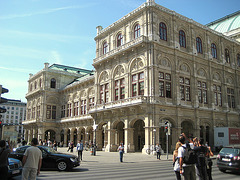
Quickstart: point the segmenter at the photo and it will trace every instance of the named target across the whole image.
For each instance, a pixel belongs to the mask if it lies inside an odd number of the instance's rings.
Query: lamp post
[[[95,122],[93,126],[94,132],[94,142],[93,155],[96,156],[96,130],[98,125],[96,125]]]
[[[154,144],[153,150],[156,151],[155,149],[156,145],[156,128],[153,129],[154,135],[154,140],[153,144]]]

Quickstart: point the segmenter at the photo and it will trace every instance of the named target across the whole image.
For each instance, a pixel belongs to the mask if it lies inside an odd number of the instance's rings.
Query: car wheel
[[[224,169],[220,169],[222,168],[218,169],[222,172],[226,172],[226,170]]]
[[[57,168],[59,171],[63,171],[67,170],[67,163],[64,161],[59,161],[57,164]]]

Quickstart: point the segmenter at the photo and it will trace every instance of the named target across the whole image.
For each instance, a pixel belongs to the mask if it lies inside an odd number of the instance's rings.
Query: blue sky
[[[9,89],[9,93],[1,95],[6,98],[21,100],[26,103],[25,94],[26,96],[28,86],[29,72],[34,74],[43,69],[45,61],[51,64],[55,63],[93,70],[92,64],[95,54],[95,43],[94,38],[96,35],[96,28],[99,24],[105,28],[138,7],[147,0],[0,0],[0,84]],[[155,0],[155,2],[167,8],[194,20],[204,25],[239,10],[240,4],[240,0],[181,0]]]

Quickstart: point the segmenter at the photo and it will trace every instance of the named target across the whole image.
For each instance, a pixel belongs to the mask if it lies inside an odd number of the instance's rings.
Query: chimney
[[[97,31],[97,34],[98,36],[103,28],[102,26],[98,26],[96,27]]]
[[[44,63],[44,69],[48,69],[49,63]]]

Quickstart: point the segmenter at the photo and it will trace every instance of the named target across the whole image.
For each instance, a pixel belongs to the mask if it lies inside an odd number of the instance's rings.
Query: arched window
[[[186,48],[186,41],[185,32],[182,30],[180,30],[179,33],[179,42],[180,46]]]
[[[30,91],[32,91],[32,84],[30,84]]]
[[[104,42],[103,45],[103,54],[106,54],[108,51],[108,46],[107,42]]]
[[[226,62],[229,63],[230,63],[230,54],[228,49],[225,49],[225,54]]]
[[[37,82],[35,81],[34,85],[34,89],[37,89]]]
[[[211,45],[211,53],[213,58],[217,59],[217,49],[215,44],[213,42]]]
[[[40,77],[39,84],[40,89],[42,85],[42,79]]]
[[[163,40],[167,41],[167,28],[165,24],[166,23],[161,22],[159,25],[159,35],[161,40]]]
[[[237,63],[240,68],[240,53],[238,53],[237,56]]]
[[[56,88],[56,80],[53,78],[52,77],[50,87],[52,88]]]
[[[202,42],[200,38],[198,37],[197,36],[196,41],[197,52],[202,54]]]
[[[140,25],[138,23],[136,26],[135,24],[134,31],[134,39],[138,38],[139,36],[140,38]]]
[[[123,43],[123,37],[121,33],[119,35],[118,33],[117,40],[117,47],[121,46]]]

